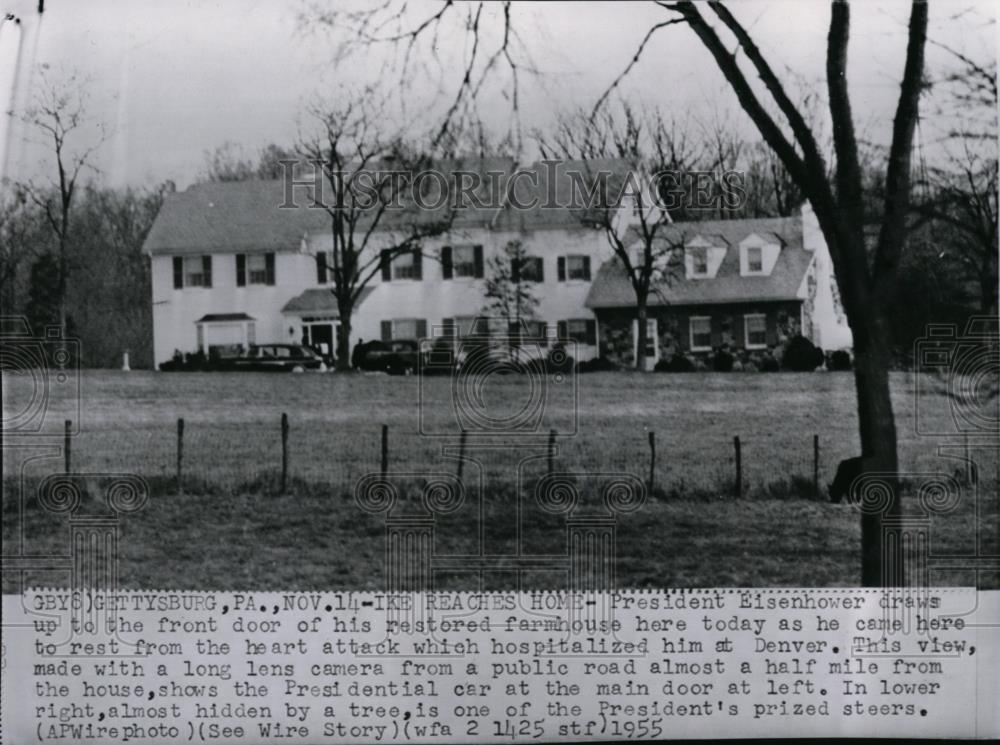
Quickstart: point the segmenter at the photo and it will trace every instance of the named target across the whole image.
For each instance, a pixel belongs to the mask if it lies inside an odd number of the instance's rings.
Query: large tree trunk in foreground
[[[902,546],[895,540],[886,541],[886,521],[890,524],[901,516],[896,431],[892,407],[889,377],[888,324],[880,318],[873,318],[852,328],[854,338],[855,366],[854,370],[859,430],[865,473],[869,475],[860,494],[862,556],[861,561],[862,586],[899,586],[904,583]]]

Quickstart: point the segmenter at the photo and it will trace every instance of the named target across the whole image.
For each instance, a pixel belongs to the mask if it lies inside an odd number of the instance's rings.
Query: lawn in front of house
[[[143,512],[123,518],[120,578],[130,587],[263,588],[281,589],[378,587],[383,580],[385,515],[361,512],[352,496],[357,479],[380,470],[381,425],[389,425],[389,474],[457,473],[455,450],[461,415],[503,419],[539,400],[543,402],[537,437],[505,438],[504,448],[470,436],[463,474],[471,517],[461,511],[437,524],[435,554],[473,553],[474,524],[492,553],[517,551],[517,502],[533,505],[528,485],[547,469],[548,430],[557,430],[553,469],[594,478],[629,473],[646,482],[650,472],[649,432],[655,432],[654,492],[637,512],[618,518],[616,578],[623,586],[855,585],[858,577],[858,515],[851,507],[813,501],[813,434],[820,437],[819,484],[830,481],[839,459],[858,453],[853,382],[851,374],[665,374],[597,373],[539,383],[519,376],[489,376],[483,388],[484,408],[447,378],[388,377],[383,375],[172,374],[84,371],[79,402],[54,392],[47,413],[55,422],[78,417],[82,432],[71,440],[74,471],[137,473],[149,482],[153,496]],[[61,444],[58,437],[4,453],[4,546],[16,546],[22,529],[31,551],[59,550],[66,538],[65,519],[38,510],[32,490],[43,475],[63,470],[59,448],[43,459],[39,443]],[[960,461],[938,454],[939,445],[959,440],[917,434],[917,414],[948,425],[951,402],[938,394],[915,398],[913,375],[893,375],[901,469],[910,473],[963,471]],[[997,551],[996,455],[980,451],[979,516],[975,514],[972,488],[965,487],[960,508],[933,521],[932,552],[953,554],[973,552],[978,531],[983,549]],[[446,570],[436,577],[442,587],[561,586],[561,566],[520,578],[510,570],[478,574]],[[524,512],[520,542],[534,552],[564,554],[567,533],[560,517]],[[290,417],[288,493],[278,496],[282,412]],[[28,379],[4,376],[4,408],[25,406],[31,389]],[[185,418],[183,495],[176,491],[177,417]],[[743,494],[734,498],[734,436],[741,438]],[[971,581],[955,575],[933,578],[936,584]]]

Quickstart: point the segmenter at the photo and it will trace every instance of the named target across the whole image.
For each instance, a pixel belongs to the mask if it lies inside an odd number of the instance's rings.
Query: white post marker
[[[122,371],[130,371],[129,356],[129,352],[126,350],[123,354]]]

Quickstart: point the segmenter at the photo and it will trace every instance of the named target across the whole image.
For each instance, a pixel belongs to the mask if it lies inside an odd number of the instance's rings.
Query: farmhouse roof
[[[728,249],[716,275],[711,278],[686,279],[681,271],[667,281],[655,283],[648,301],[650,306],[719,304],[741,302],[795,300],[814,254],[803,247],[801,219],[796,217],[674,223],[663,227],[657,240],[660,244],[658,252],[682,246],[697,236],[719,236]],[[588,294],[586,306],[596,309],[631,307],[635,305],[635,294],[622,264],[617,257],[604,263],[597,273]],[[738,243],[753,233],[760,235],[773,233],[783,244],[776,263],[768,276],[741,276]]]
[[[291,201],[287,200],[284,179],[230,182],[212,182],[193,185],[184,191],[167,195],[145,243],[145,251],[152,255],[164,254],[173,255],[212,253],[247,253],[298,250],[305,236],[330,232],[330,214],[321,206],[313,206],[310,187],[299,186],[294,189]],[[479,193],[478,205],[457,210],[452,223],[453,228],[487,226],[495,219],[503,200],[497,195]],[[434,169],[449,175],[461,171],[512,173],[515,166],[510,158],[459,159],[436,162]],[[378,228],[388,230],[413,221],[429,222],[447,218],[448,206],[418,210],[412,208],[385,211]],[[488,190],[497,181],[484,177],[484,189]],[[428,186],[435,186],[433,179],[426,179]],[[297,205],[282,208],[285,203]]]

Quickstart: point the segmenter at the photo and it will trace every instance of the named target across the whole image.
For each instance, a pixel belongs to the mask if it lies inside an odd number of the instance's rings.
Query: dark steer
[[[864,459],[860,456],[843,460],[839,463],[834,480],[828,487],[829,498],[832,503],[838,503],[849,495],[851,485],[859,476],[865,472]]]

